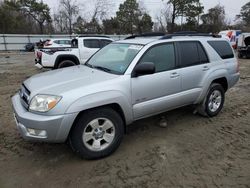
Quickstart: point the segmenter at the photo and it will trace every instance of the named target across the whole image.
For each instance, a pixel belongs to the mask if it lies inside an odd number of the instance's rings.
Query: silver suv
[[[127,125],[134,121],[180,107],[188,105],[196,105],[198,113],[210,117],[216,116],[223,107],[226,91],[239,81],[239,67],[233,51],[228,40],[208,35],[191,35],[187,36],[177,35],[167,35],[160,38],[135,38],[111,43],[99,51],[83,65],[38,74],[24,81],[19,92],[12,99],[17,126],[23,138],[34,141],[54,142],[58,143],[68,141],[75,152],[88,159],[94,159],[104,157],[115,151],[121,142]]]

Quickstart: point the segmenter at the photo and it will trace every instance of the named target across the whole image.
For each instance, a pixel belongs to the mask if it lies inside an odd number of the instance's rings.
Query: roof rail
[[[77,37],[97,37],[110,38],[109,36],[101,35],[89,34],[85,34],[87,35],[80,35]]]
[[[160,36],[158,37],[163,36],[167,35],[165,34],[167,33],[159,32],[148,32],[150,33],[145,33],[134,35],[129,36],[125,38],[125,40],[129,39],[133,39],[139,37],[155,37]]]
[[[194,36],[209,37],[217,38],[221,38],[223,36],[215,34],[204,33],[188,32],[176,32],[178,33],[168,34],[166,35],[161,38],[162,39],[170,39],[174,37],[185,36],[192,36],[190,37]]]

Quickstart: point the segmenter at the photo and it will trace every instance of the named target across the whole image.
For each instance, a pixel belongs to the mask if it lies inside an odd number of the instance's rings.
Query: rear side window
[[[98,39],[84,39],[84,46],[88,48],[100,48],[100,43]]]
[[[111,43],[113,41],[107,40],[100,40],[101,44],[101,48],[102,48],[107,45]]]
[[[69,40],[60,40],[59,44],[71,44],[71,41]]]
[[[59,41],[57,40],[55,40],[54,43],[59,44]]]
[[[222,59],[226,59],[233,58],[234,56],[234,54],[231,47],[229,43],[225,41],[208,41],[208,42],[213,49],[219,54]]]
[[[210,62],[209,61],[207,55],[204,49],[200,43],[201,42],[193,41],[185,41],[181,42],[178,42],[178,46],[180,57],[180,65],[181,67],[185,67],[197,65]]]

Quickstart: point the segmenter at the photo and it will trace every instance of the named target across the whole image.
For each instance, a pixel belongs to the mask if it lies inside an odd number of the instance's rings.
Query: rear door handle
[[[208,66],[204,66],[202,70],[205,71],[209,70],[209,67]]]
[[[171,72],[170,78],[176,78],[180,76],[177,72],[173,72],[172,74]]]

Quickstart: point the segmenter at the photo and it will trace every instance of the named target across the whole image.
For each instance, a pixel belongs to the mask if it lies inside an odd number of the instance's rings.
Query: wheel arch
[[[69,136],[72,130],[76,124],[77,120],[78,121],[82,114],[86,113],[88,111],[95,110],[103,108],[110,108],[119,114],[122,119],[123,123],[123,128],[126,133],[126,120],[125,115],[120,105],[116,103],[110,103],[112,104],[108,104],[100,106],[87,109],[80,111],[76,117],[71,127],[69,134]]]
[[[70,60],[76,63],[76,65],[79,65],[80,63],[79,58],[74,55],[60,55],[56,58],[54,67],[57,68],[58,68],[59,63],[63,61],[64,60]]]

